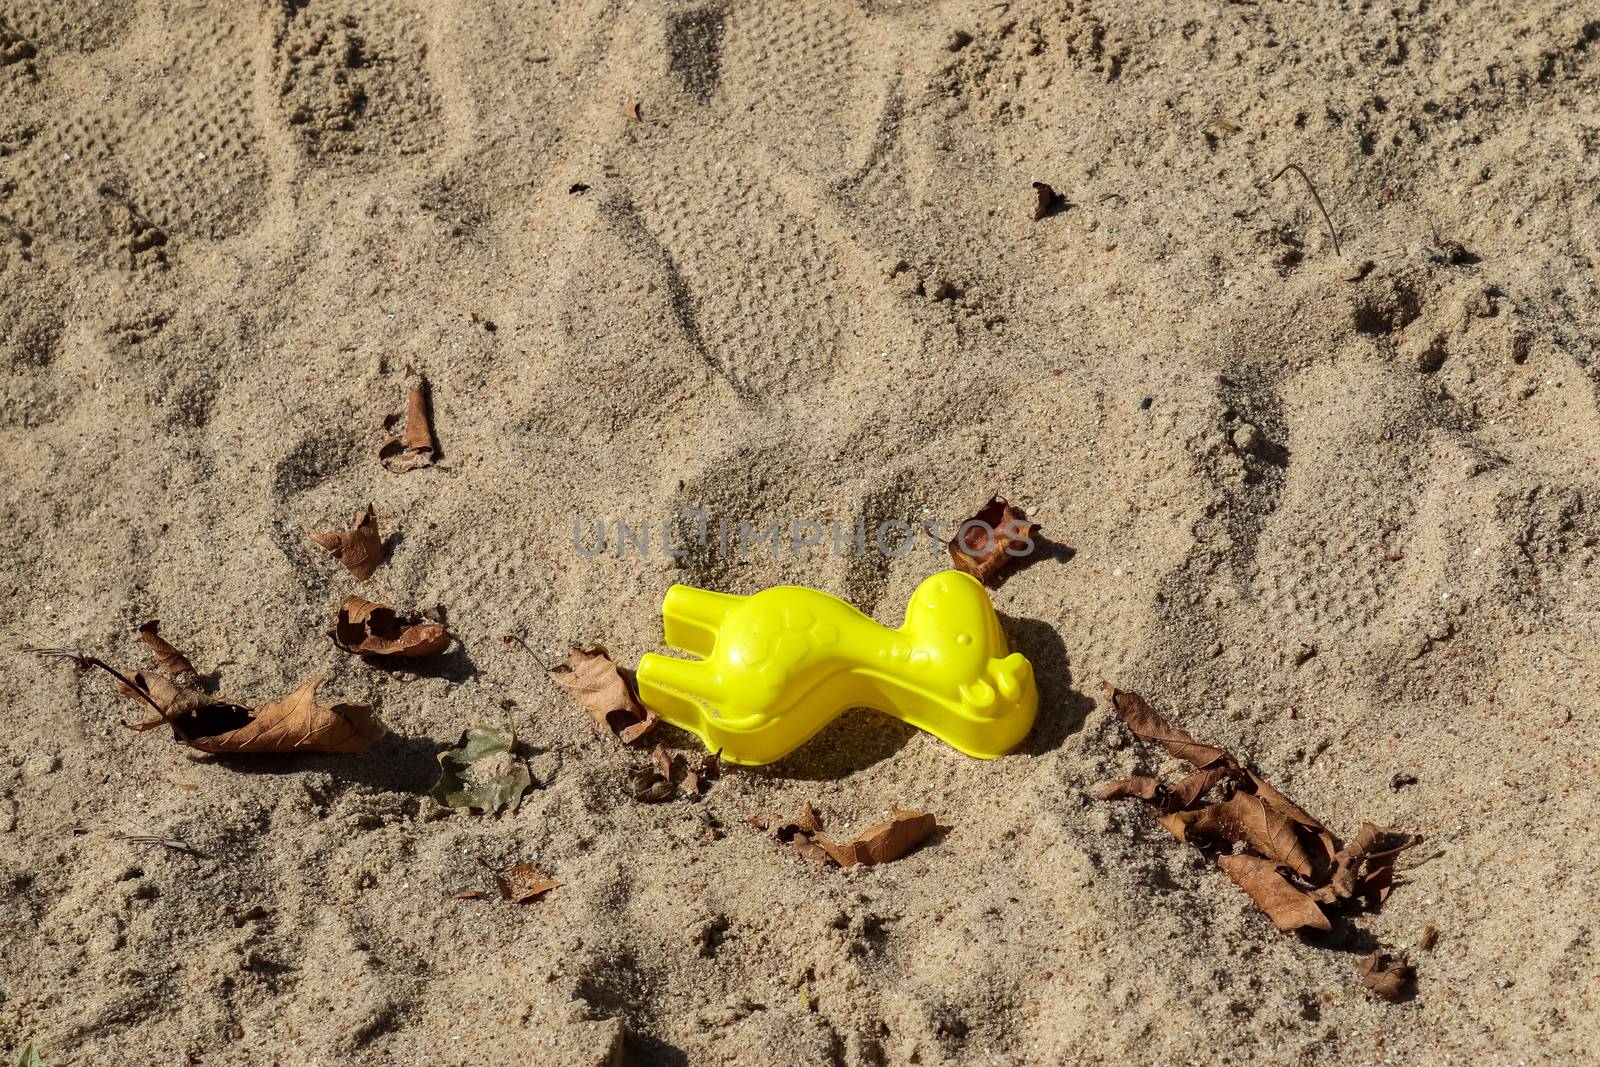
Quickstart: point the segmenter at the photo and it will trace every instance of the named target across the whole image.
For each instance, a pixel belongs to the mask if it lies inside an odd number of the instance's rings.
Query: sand
[[[325,697],[371,701],[393,732],[365,757],[209,758],[118,724],[136,710],[99,678],[8,652],[0,772],[0,1052],[33,1040],[57,1064],[1487,1064],[1587,1062],[1600,1039],[1594,937],[1600,516],[1597,323],[1600,25],[1582,5],[1055,2],[604,4],[0,0],[0,298],[5,644],[80,646],[128,668],[147,665],[134,629],[150,617],[232,696],[265,702],[326,671]],[[624,665],[661,648],[659,599],[672,581],[742,593],[789,581],[833,591],[891,625],[941,556],[807,548],[661,555],[660,524],[874,523],[961,519],[996,491],[1025,508],[1062,550],[1011,574],[992,598],[1043,684],[1038,726],[1015,755],[978,762],[881,714],[854,711],[784,762],[727,774],[701,802],[636,803],[626,777],[649,753],[604,738],[507,633],[553,662],[573,642],[604,642]],[[1280,934],[1207,859],[1167,836],[1141,806],[1092,800],[1100,779],[1171,763],[1131,743],[1099,694],[1102,679],[1141,692],[1198,736],[1229,746],[1343,835],[1368,819],[1426,836],[1362,937],[1413,953],[1415,995],[1390,1005],[1360,988],[1360,944],[1320,945]],[[443,812],[428,796],[439,748],[510,711],[544,786],[501,818]],[[900,805],[937,813],[939,837],[899,863],[849,872],[809,865],[747,823],[806,801],[843,834]],[[419,672],[377,669],[326,639],[336,603],[354,592],[408,609],[445,605],[460,646]],[[431,379],[440,462],[403,475],[377,463],[384,416],[403,405],[409,365]],[[372,503],[390,540],[388,565],[358,584],[310,541]],[[525,860],[565,883],[536,904],[450,898]],[[573,545],[573,520],[655,524],[651,553],[587,555]],[[694,738],[664,726],[650,738],[692,754]],[[1064,198],[1036,222],[1034,181]],[[180,839],[201,856],[112,833]],[[1326,203],[1339,251],[1300,173]]]

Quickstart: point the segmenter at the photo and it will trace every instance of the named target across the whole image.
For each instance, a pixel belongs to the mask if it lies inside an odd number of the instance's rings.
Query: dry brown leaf
[[[1043,182],[1036,181],[1031,184],[1035,192],[1035,202],[1031,220],[1038,222],[1047,215],[1057,199],[1057,195],[1050,185]]]
[[[347,597],[339,607],[332,638],[341,649],[354,654],[388,657],[412,658],[438,654],[448,647],[451,638],[444,623],[424,619],[418,615],[401,615],[389,606],[356,597]]]
[[[497,874],[497,881],[502,898],[521,904],[532,902],[551,890],[562,885],[560,881],[552,879],[540,872],[530,864],[523,862]]]
[[[1212,788],[1230,774],[1230,768],[1224,765],[1217,764],[1194,772],[1181,779],[1168,790],[1168,804],[1174,810],[1183,810],[1192,807]]]
[[[791,843],[796,854],[801,858],[809,862],[828,863],[832,858],[829,852],[809,835],[801,833],[794,836]]]
[[[632,121],[636,122],[641,121],[642,117],[641,108],[641,102],[637,100],[630,100],[625,104],[624,111],[626,117]]]
[[[238,722],[239,705],[203,704],[170,722],[179,741],[210,753],[271,753],[304,752],[351,753],[363,752],[386,731],[366,704],[318,704],[314,695],[325,676],[312,677],[283,700],[261,706],[245,722]]]
[[[770,831],[771,835],[781,841],[791,841],[797,834],[814,835],[822,829],[821,819],[810,801],[804,801],[793,817],[772,827]]]
[[[1116,714],[1140,739],[1162,744],[1171,755],[1204,770],[1217,763],[1230,768],[1236,767],[1236,762],[1225,750],[1199,742],[1188,733],[1172,726],[1149,706],[1142,696],[1131,692],[1118,690],[1109,683],[1102,683]]]
[[[1404,999],[1406,988],[1415,970],[1403,957],[1391,957],[1380,950],[1363,959],[1360,964],[1360,970],[1364,984],[1369,991],[1393,1003]]]
[[[361,752],[387,731],[368,706],[356,704],[319,705],[314,694],[324,677],[315,675],[285,699],[253,709],[225,698],[177,686],[161,675],[136,672],[126,676],[97,658],[61,649],[30,648],[23,650],[52,658],[69,659],[80,672],[99,667],[117,679],[117,692],[139,701],[157,713],[155,720],[123,724],[139,732],[170,724],[179,742],[210,753]]]
[[[963,522],[947,548],[954,566],[988,584],[1015,561],[1033,550],[1033,537],[1040,529],[1039,524],[1030,522],[1003,499],[995,496],[974,515]]]
[[[410,389],[403,433],[399,436],[392,436],[380,446],[379,454],[380,462],[392,472],[402,473],[433,464],[436,446],[431,427],[428,382],[420,376]],[[392,431],[402,416],[392,414],[385,422],[385,428]]]
[[[451,894],[451,899],[466,900],[488,899],[488,894],[479,890],[465,889]]]
[[[1246,854],[1219,857],[1218,864],[1239,887],[1244,890],[1281,931],[1289,931],[1305,927],[1326,931],[1332,929],[1329,920],[1309,895],[1294,887],[1279,871],[1279,865],[1271,860]]]
[[[1145,776],[1134,776],[1106,782],[1097,793],[1097,799],[1108,800],[1122,798],[1133,798],[1153,801],[1161,791],[1161,784],[1156,778]]]
[[[858,864],[873,865],[897,860],[921,844],[936,830],[936,820],[932,813],[906,811],[896,807],[892,809],[892,817],[866,829],[852,841],[840,844],[819,833],[814,840],[840,867],[850,867]]]
[[[185,655],[158,634],[159,620],[152,619],[139,627],[138,634],[154,655],[158,671],[179,687],[193,688],[199,683],[199,675]]]
[[[567,664],[550,669],[549,675],[591,713],[598,725],[624,742],[630,743],[647,734],[657,721],[656,713],[640,704],[628,683],[602,646],[589,649],[574,649]]]
[[[1295,830],[1295,824],[1278,809],[1267,804],[1259,797],[1239,790],[1226,801],[1208,805],[1186,824],[1190,832],[1231,841],[1243,841],[1258,854],[1287,867],[1303,877],[1309,877],[1314,870]]]
[[[312,533],[312,539],[342,563],[357,580],[368,580],[383,561],[383,548],[373,507],[369,504],[364,514],[357,515],[350,530],[342,532]]]

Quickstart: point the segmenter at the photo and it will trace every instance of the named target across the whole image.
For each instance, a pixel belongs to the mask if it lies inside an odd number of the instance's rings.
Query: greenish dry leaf
[[[22,1051],[16,1067],[48,1067],[37,1051],[33,1043],[29,1042]]]
[[[457,745],[438,754],[441,775],[429,794],[443,806],[495,813],[509,807],[514,808],[533,783],[527,764],[515,755],[515,736],[512,731],[476,726],[465,731]]]

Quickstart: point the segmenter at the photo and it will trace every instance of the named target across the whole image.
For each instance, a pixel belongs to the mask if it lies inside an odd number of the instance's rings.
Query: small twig
[[[516,635],[504,635],[501,640],[507,644],[513,644],[521,646],[534,660],[538,665],[548,673],[549,668],[540,657],[527,643],[524,639]]]
[[[113,840],[124,841],[137,844],[159,845],[173,850],[187,853],[205,859],[206,855],[180,839],[163,837],[157,835],[139,834],[127,834],[120,832],[112,832],[107,835]]]
[[[1325,221],[1337,255],[1343,258],[1337,233],[1329,215],[1313,182],[1302,168],[1297,163],[1288,163],[1270,179],[1274,183],[1287,172],[1291,170],[1295,171],[1304,181]]]
[[[152,707],[162,717],[160,722],[150,725],[158,725],[169,720],[168,711],[159,704],[146,692],[117,670],[98,658],[84,655],[68,649],[25,647],[22,651],[48,658],[71,659],[77,671],[83,672],[95,667],[105,670],[118,680],[127,690]]]

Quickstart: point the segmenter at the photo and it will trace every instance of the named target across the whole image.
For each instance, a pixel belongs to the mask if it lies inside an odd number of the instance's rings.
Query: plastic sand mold
[[[636,672],[640,698],[665,720],[694,733],[729,762],[765,764],[793,751],[848,708],[864,706],[887,712],[938,737],[969,756],[994,759],[1017,745],[1029,732],[1037,711],[1037,691],[1031,663],[1019,653],[1009,653],[1000,622],[981,583],[966,573],[946,571],[927,578],[913,594],[900,629],[887,628],[833,595],[805,587],[781,586],[743,597],[675,584],[667,593],[662,606],[665,642],[702,659],[690,660],[652,654],[644,655]]]

